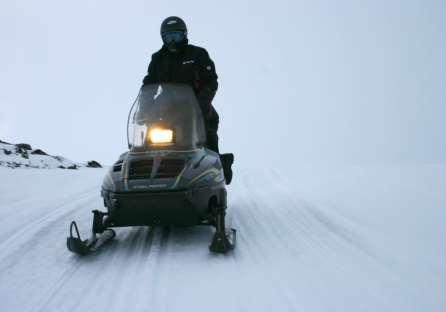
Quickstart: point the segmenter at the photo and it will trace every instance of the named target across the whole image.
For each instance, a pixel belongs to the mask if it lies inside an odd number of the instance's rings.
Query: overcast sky
[[[236,153],[241,164],[256,164],[298,162],[437,162],[446,160],[445,124],[446,106],[446,1],[228,1],[60,1],[0,0],[0,139],[13,142],[28,142],[53,154],[60,154],[77,161],[95,159],[110,164],[126,149],[126,119],[128,110],[139,89],[151,55],[162,46],[158,28],[163,19],[171,14],[181,16],[188,24],[190,42],[206,48],[215,62],[219,80],[219,89],[214,104],[220,115],[221,150]]]

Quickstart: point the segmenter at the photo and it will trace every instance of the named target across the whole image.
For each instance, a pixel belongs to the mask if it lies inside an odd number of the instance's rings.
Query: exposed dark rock
[[[28,154],[27,149],[24,148],[18,145],[14,145],[16,146],[16,153],[20,154],[23,158],[28,159],[29,159],[29,158]]]
[[[22,165],[14,162],[4,162],[0,161],[0,166],[5,166],[13,169],[16,168],[20,167]]]
[[[98,162],[94,160],[90,161],[88,161],[87,166],[87,167],[94,168],[102,168],[102,165]]]
[[[61,169],[65,169],[67,168],[61,165],[57,167]]]
[[[64,158],[60,156],[50,156],[53,158],[61,162],[65,159]]]
[[[0,143],[10,145],[11,145],[13,144],[0,140]]]
[[[37,150],[33,150],[31,153],[31,154],[40,155],[48,155],[47,153],[40,149],[35,149]]]
[[[4,154],[8,155],[12,154],[12,152],[8,150],[4,149],[3,148]]]
[[[19,143],[21,144],[16,144],[15,146],[22,149],[27,150],[32,150],[32,149],[31,145],[24,143]]]
[[[67,169],[78,169],[77,165],[73,164],[73,165],[67,167]]]

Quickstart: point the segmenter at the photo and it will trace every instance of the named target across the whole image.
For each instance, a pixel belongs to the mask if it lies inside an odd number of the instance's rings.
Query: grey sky
[[[312,162],[361,162],[446,161],[446,145],[444,140],[446,108],[446,1],[260,1],[252,2],[228,1],[215,2],[205,1],[1,1],[0,8],[0,139],[26,142],[76,160],[96,159],[110,164],[126,147],[125,124],[128,110],[145,74],[150,55],[160,47],[159,25],[166,16],[178,15],[184,18],[189,27],[190,43],[206,47],[216,64],[220,87],[214,103],[221,116],[220,133],[222,151],[234,151],[245,165],[251,157],[255,157],[254,166],[269,161],[278,162],[282,154],[290,152],[285,161]],[[272,154],[272,149],[279,149],[278,155]]]

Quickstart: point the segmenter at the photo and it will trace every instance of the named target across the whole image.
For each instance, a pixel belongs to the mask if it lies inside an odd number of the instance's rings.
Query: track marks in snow
[[[136,228],[122,229],[108,246],[86,257],[80,257],[65,252],[65,256],[69,258],[68,268],[66,272],[62,272],[63,285],[59,285],[49,289],[48,294],[39,306],[38,311],[86,311],[94,308],[109,311],[121,311],[128,306],[128,300],[132,300],[136,288],[127,286],[134,280],[136,285],[140,278],[150,251],[154,229],[145,227]],[[83,298],[77,303],[71,300],[66,303],[66,297]],[[83,285],[83,287],[74,289],[69,285]]]
[[[79,270],[80,266],[79,259],[75,259],[77,263],[73,263],[71,267],[63,272],[63,274],[55,281],[51,283],[51,287],[48,289],[46,291],[32,307],[29,311],[36,312],[41,312],[48,311],[48,305],[68,283],[74,274]]]
[[[331,291],[324,290],[323,280],[329,281],[338,280],[340,284],[346,276],[358,276],[359,281],[349,293],[341,292],[337,304],[342,306],[343,301],[354,296],[366,296],[373,302],[372,306],[390,310],[387,295],[376,291],[381,287],[397,287],[396,293],[407,292],[401,288],[401,284],[375,256],[376,250],[361,236],[360,226],[332,212],[325,212],[326,207],[319,207],[299,198],[293,189],[288,189],[286,184],[271,172],[267,172],[261,177],[246,176],[237,184],[238,189],[232,201],[236,203],[234,216],[239,226],[239,250],[238,259],[241,263],[251,262],[258,267],[265,267],[264,277],[270,280],[277,295],[268,295],[276,298],[280,298],[286,302],[291,312],[303,307],[306,311],[310,306],[303,295],[311,288],[315,292],[320,292],[321,306],[325,305],[324,296],[328,299],[332,297]],[[376,276],[387,276],[385,283],[372,277]],[[260,184],[258,181],[274,181],[274,184]],[[296,296],[302,300],[302,305],[297,305]],[[367,304],[360,307],[368,311]],[[301,280],[309,284],[297,282]],[[313,286],[313,277],[316,281]]]
[[[43,234],[56,227],[56,228],[65,221],[68,216],[73,214],[76,210],[81,209],[90,202],[94,198],[98,195],[87,192],[75,198],[67,199],[64,204],[54,205],[52,210],[33,220],[28,222],[24,222],[24,224],[7,239],[0,243],[0,263],[6,258],[16,259],[15,255],[19,253],[23,256],[30,247],[35,246],[42,238]],[[68,228],[68,225],[64,224]]]
[[[298,197],[294,190],[290,187],[282,176],[273,171],[269,171],[271,178],[280,183],[275,184],[276,191],[282,195],[279,197],[288,202],[289,206],[299,211],[294,214],[294,219],[291,214],[291,219],[298,222],[296,217],[305,219],[310,227],[311,231],[318,234],[320,240],[324,241],[323,236],[332,236],[329,239],[341,240],[355,248],[361,250],[368,255],[372,255],[374,253],[372,248],[359,233],[360,226],[356,222],[341,215],[329,207],[322,207]],[[330,242],[329,247],[333,246],[333,242]]]
[[[271,171],[275,180],[284,182],[277,184],[279,191],[290,201],[300,206],[301,210],[313,220],[312,230],[319,236],[319,240],[325,241],[328,248],[324,254],[332,266],[338,268],[338,274],[355,275],[361,278],[353,284],[359,289],[370,298],[370,304],[364,309],[370,309],[370,306],[378,306],[383,310],[393,311],[394,300],[389,300],[389,297],[402,298],[408,298],[399,303],[400,307],[405,306],[404,310],[411,311],[414,307],[413,303],[418,302],[420,293],[416,288],[406,286],[411,284],[406,275],[399,274],[393,265],[389,265],[393,256],[385,252],[380,247],[375,245],[368,239],[381,234],[378,229],[364,224],[356,219],[341,213],[333,207],[318,203],[313,203],[298,196],[289,184],[285,182],[283,176]]]
[[[415,311],[413,302],[420,301],[415,288],[404,287],[410,282],[394,273],[383,259],[383,254],[368,239],[376,229],[367,227],[339,213],[335,208],[302,198],[291,185],[272,171],[237,176],[229,189],[228,216],[237,231],[237,245],[234,251],[226,255],[209,254],[208,246],[214,231],[209,227],[177,228],[173,227],[157,228],[148,227],[118,228],[116,237],[108,246],[85,258],[80,258],[66,251],[65,242],[70,218],[77,219],[83,235],[88,232],[91,225],[90,210],[101,203],[95,188],[80,188],[78,194],[43,202],[35,207],[42,215],[11,235],[20,243],[16,246],[9,240],[1,241],[0,258],[0,292],[3,302],[14,311],[158,311],[177,311],[181,310],[208,311],[271,311],[279,309],[283,311],[394,311],[396,306],[400,311]]]

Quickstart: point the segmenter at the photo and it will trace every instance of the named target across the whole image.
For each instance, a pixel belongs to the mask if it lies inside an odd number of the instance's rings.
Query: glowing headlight
[[[169,129],[157,128],[151,128],[149,131],[149,143],[156,144],[165,144],[172,143],[173,141],[173,130]]]

